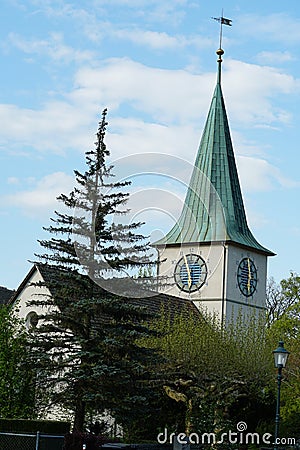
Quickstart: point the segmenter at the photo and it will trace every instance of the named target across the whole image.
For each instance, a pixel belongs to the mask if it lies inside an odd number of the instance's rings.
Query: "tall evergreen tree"
[[[35,297],[32,303],[41,307],[43,311],[38,325],[33,331],[34,359],[39,371],[38,382],[40,388],[49,392],[48,405],[58,404],[74,411],[74,429],[82,430],[87,410],[91,408],[98,411],[110,410],[115,416],[120,413],[119,404],[123,403],[129,409],[134,407],[137,412],[142,405],[147,408],[145,392],[141,387],[147,366],[153,352],[136,344],[138,338],[147,336],[150,332],[143,324],[148,314],[138,304],[134,305],[127,300],[131,294],[135,297],[137,286],[123,282],[123,270],[138,268],[149,263],[148,244],[142,235],[136,233],[141,223],[126,224],[116,223],[116,217],[126,214],[126,204],[129,194],[123,192],[130,182],[112,182],[112,168],[105,163],[109,153],[104,140],[107,126],[105,109],[99,124],[95,149],[86,153],[86,172],[75,171],[77,185],[69,195],[61,194],[58,198],[70,212],[56,212],[51,226],[44,229],[53,236],[39,242],[46,252],[39,256],[42,270],[47,272],[46,283],[51,293],[49,297]],[[123,297],[114,295],[114,287],[121,282],[124,293]]]

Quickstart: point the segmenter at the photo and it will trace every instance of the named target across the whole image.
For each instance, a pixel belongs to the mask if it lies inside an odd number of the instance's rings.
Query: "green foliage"
[[[34,416],[34,376],[30,362],[29,353],[27,343],[26,334],[21,321],[5,306],[1,306],[0,311],[0,417],[5,418],[25,418]]]
[[[221,330],[217,317],[207,316],[203,313],[201,320],[192,316],[180,315],[172,319],[164,314],[155,324],[155,328],[162,337],[152,339],[151,344],[154,348],[159,348],[165,358],[165,362],[160,366],[161,383],[164,387],[164,393],[171,399],[169,406],[172,413],[165,417],[166,421],[160,424],[162,428],[166,427],[172,431],[179,428],[179,432],[213,432],[220,433],[229,428],[235,429],[236,423],[242,420],[246,421],[250,430],[254,430],[262,419],[274,405],[274,398],[268,387],[272,379],[272,355],[264,333],[264,327],[254,319],[246,322],[241,319]]]
[[[61,421],[42,420],[8,419],[0,419],[0,431],[6,432],[23,433],[33,433],[40,432],[46,434],[50,434],[63,435],[70,430],[70,423]]]
[[[280,302],[275,303],[276,309],[279,313],[269,326],[268,333],[268,338],[275,348],[280,340],[284,341],[285,346],[291,353],[286,367],[283,371],[283,379],[281,393],[281,422],[280,426],[281,434],[282,435],[300,438],[300,339],[300,277],[296,272],[291,272],[289,277],[281,281],[278,289],[279,293]],[[274,378],[277,376],[274,368]]]
[[[203,310],[200,317],[178,315],[171,319],[163,313],[156,323],[156,330],[164,336],[158,338],[154,337],[152,342],[157,344],[163,351],[166,358],[176,361],[188,371],[199,371],[205,379],[206,375],[214,374],[220,377],[227,373],[246,376],[258,382],[263,374],[269,369],[272,361],[272,356],[269,352],[269,347],[266,341],[263,324],[253,318],[246,321],[241,317],[234,322],[221,329],[220,325],[216,317],[207,315]]]
[[[288,338],[293,336],[295,337],[298,333],[298,326],[297,322],[299,317],[300,284],[300,276],[294,272],[290,272],[289,278],[281,280],[279,285],[272,279],[268,281],[267,294],[268,316],[267,326],[272,326],[273,328],[272,333],[278,330],[277,334],[283,333]]]

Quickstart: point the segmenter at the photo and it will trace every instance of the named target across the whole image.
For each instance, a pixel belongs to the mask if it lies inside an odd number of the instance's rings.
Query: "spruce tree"
[[[61,194],[57,199],[64,204],[64,212],[56,211],[51,225],[44,229],[51,235],[50,239],[39,241],[46,252],[39,256],[38,267],[44,275],[44,281],[52,295],[35,296],[31,303],[42,308],[39,324],[32,332],[34,363],[38,372],[37,381],[41,397],[47,392],[48,407],[58,405],[74,412],[74,429],[82,431],[87,411],[91,410],[98,412],[108,411],[117,417],[122,416],[121,403],[128,410],[127,419],[133,411],[141,414],[141,408],[147,408],[145,383],[148,364],[153,356],[153,351],[136,344],[139,338],[147,336],[150,332],[144,324],[148,314],[136,300],[134,305],[127,297],[136,297],[137,284],[130,285],[130,279],[124,280],[124,269],[138,269],[149,264],[149,245],[143,235],[137,233],[141,223],[122,224],[115,219],[127,213],[126,204],[129,194],[124,191],[130,182],[112,182],[112,168],[106,164],[109,152],[104,141],[107,126],[106,117],[108,111],[104,110],[99,125],[94,149],[86,153],[86,169],[84,173],[75,170],[76,186],[69,195]],[[120,290],[120,282],[125,296],[115,296],[114,285]],[[127,422],[123,416],[123,426]]]

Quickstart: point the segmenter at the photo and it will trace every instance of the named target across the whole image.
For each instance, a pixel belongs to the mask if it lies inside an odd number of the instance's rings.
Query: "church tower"
[[[222,322],[232,320],[239,314],[256,316],[265,311],[267,267],[267,257],[275,254],[256,241],[248,226],[239,181],[221,85],[221,68],[224,51],[220,48],[217,52],[218,58],[218,66],[217,81],[186,196],[181,214],[176,224],[163,238],[153,244],[159,253],[159,275],[161,290],[175,296],[190,299],[199,307],[207,308],[209,312],[216,312]]]

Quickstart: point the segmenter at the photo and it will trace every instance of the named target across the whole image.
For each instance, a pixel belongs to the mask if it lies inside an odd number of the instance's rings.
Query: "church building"
[[[216,313],[221,321],[227,322],[236,318],[238,314],[258,316],[266,310],[266,301],[267,257],[275,254],[257,241],[248,227],[234,154],[228,121],[221,87],[222,57],[224,52],[220,47],[217,51],[218,59],[217,81],[194,166],[182,211],[178,221],[164,237],[153,244],[159,255],[159,269],[160,289],[174,296],[192,300],[197,307]]]

